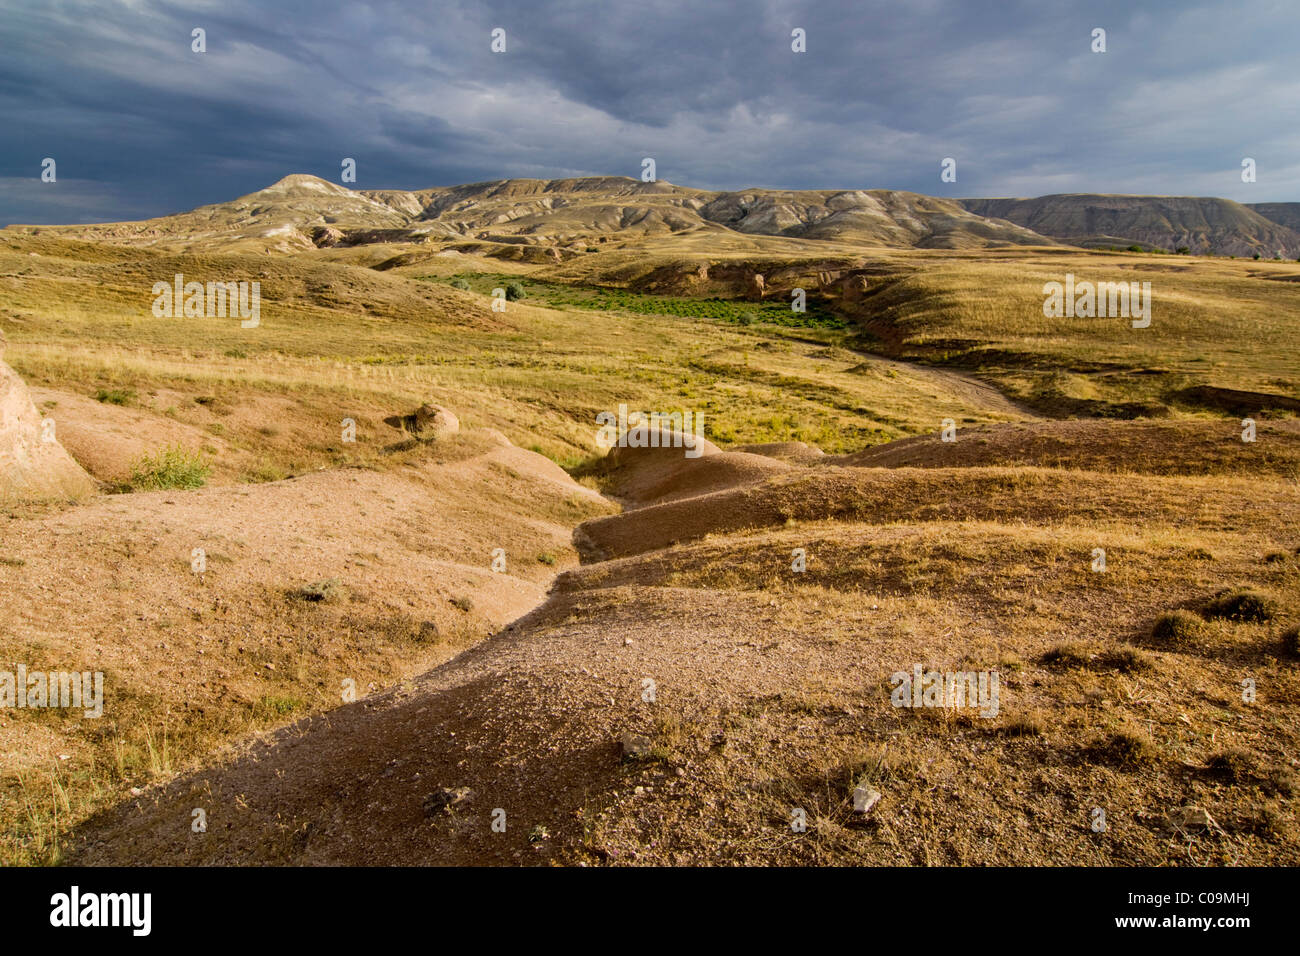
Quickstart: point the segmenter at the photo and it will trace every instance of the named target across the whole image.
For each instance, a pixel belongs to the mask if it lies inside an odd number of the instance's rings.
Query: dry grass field
[[[823,235],[744,233],[692,212],[690,194],[598,195],[549,217],[542,205],[495,233],[493,204],[455,230],[382,217],[348,227],[371,206],[344,204],[340,228],[392,231],[317,245],[309,225],[268,240],[258,230],[297,221],[302,201],[291,187],[265,223],[246,207],[113,227],[14,227],[0,232],[0,324],[8,363],[68,453],[98,484],[93,495],[5,499],[0,527],[0,669],[103,671],[104,717],[51,709],[0,709],[0,863],[307,864],[1300,864],[1295,798],[1300,749],[1300,263],[1075,249],[959,218],[956,204],[908,206],[942,221],[942,249],[841,225]],[[154,317],[151,286],[178,273],[193,281],[260,281],[261,320]],[[893,705],[890,676],[916,667],[998,673],[999,712]],[[701,413],[707,450],[600,448],[596,415],[619,408]],[[1044,282],[1150,282],[1152,319],[1043,317]],[[460,427],[432,437],[386,421],[428,403],[454,412]],[[515,283],[524,295],[493,310],[493,289]],[[608,212],[635,201],[650,210],[641,220]],[[880,793],[867,813],[853,805],[857,788]],[[533,186],[493,201],[525,208]],[[807,313],[788,309],[795,289],[805,290]]]

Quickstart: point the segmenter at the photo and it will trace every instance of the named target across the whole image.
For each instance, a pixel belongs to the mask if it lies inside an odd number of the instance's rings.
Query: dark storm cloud
[[[34,5],[0,3],[0,105],[7,134],[0,149],[0,222],[92,221],[163,214],[248,193],[295,171],[337,180],[342,157],[358,159],[358,188],[410,188],[514,176],[639,175],[641,157],[655,157],[660,178],[701,187],[903,188],[939,195],[1023,195],[1075,191],[1220,195],[1245,201],[1300,200],[1300,79],[1292,65],[1299,31],[1287,3],[981,3],[959,0],[864,2],[485,0],[355,3],[231,0],[196,4],[76,0]],[[958,183],[939,182],[939,163],[947,155],[958,159]],[[1249,155],[1259,163],[1259,183],[1240,183],[1240,161]],[[58,162],[58,183],[40,183],[40,161],[50,155]],[[496,26],[507,30],[507,53],[491,53],[488,33]],[[1107,53],[1089,52],[1092,28],[1107,29]],[[791,28],[807,30],[807,54],[790,52]],[[190,52],[192,28],[207,29],[207,53]]]

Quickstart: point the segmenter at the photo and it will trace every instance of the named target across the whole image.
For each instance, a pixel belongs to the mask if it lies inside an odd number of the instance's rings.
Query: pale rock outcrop
[[[449,410],[442,407],[426,403],[410,414],[402,416],[392,416],[383,420],[392,427],[401,429],[417,439],[428,441],[456,433],[460,430],[460,424],[456,415]]]
[[[0,360],[0,504],[8,505],[16,502],[82,498],[96,492],[96,483],[57,442],[57,423],[53,418],[41,419],[25,384],[12,368]],[[0,359],[3,355],[4,341],[0,336]]]

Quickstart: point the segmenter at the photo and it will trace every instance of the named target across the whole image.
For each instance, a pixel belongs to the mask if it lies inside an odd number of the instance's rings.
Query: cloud
[[[639,173],[641,157],[654,156],[661,179],[704,188],[897,188],[942,195],[1029,195],[1055,191],[1206,193],[1247,201],[1300,200],[1294,18],[1283,3],[1147,2],[969,4],[954,0],[916,2],[684,0],[553,0],[473,0],[323,4],[301,0],[227,0],[199,3],[69,1],[56,5],[14,6],[0,20],[0,100],[9,134],[0,146],[0,177],[36,181],[41,158],[53,155],[77,191],[0,191],[0,222],[141,218],[229,199],[299,171],[336,179],[342,157],[357,158],[360,188],[410,188],[516,176]],[[941,183],[938,164],[947,155],[958,159],[958,183]],[[1240,183],[1240,159],[1259,161],[1259,182]],[[1092,28],[1107,29],[1107,53],[1090,52]],[[808,53],[790,51],[790,30],[806,29]],[[507,53],[490,52],[490,30],[506,29]],[[191,52],[191,29],[206,29],[207,53]]]

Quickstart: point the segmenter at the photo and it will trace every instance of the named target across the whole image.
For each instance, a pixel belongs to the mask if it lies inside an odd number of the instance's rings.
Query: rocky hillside
[[[1260,210],[1225,199],[1214,198],[1078,194],[1061,194],[1036,198],[959,200],[963,208],[980,216],[1004,219],[1066,243],[1088,247],[1139,245],[1173,251],[1185,246],[1194,254],[1204,254],[1293,258],[1300,256],[1300,233],[1289,227],[1300,215],[1287,220],[1268,218]]]
[[[1245,204],[1251,209],[1265,218],[1292,230],[1300,232],[1300,203],[1276,202],[1278,203],[1261,203]]]
[[[24,235],[37,232],[132,243],[185,244],[216,239],[247,240],[278,251],[390,241],[473,240],[583,248],[616,238],[708,232],[828,239],[894,247],[959,248],[993,245],[1053,245],[1052,241],[1014,224],[989,221],[948,200],[895,191],[792,191],[758,190],[721,194],[615,176],[558,180],[508,180],[415,191],[354,191],[312,176],[292,175],[267,188],[225,203],[201,207],[190,212],[134,223],[69,226],[11,226]]]
[[[952,249],[1069,244],[1090,247],[1188,248],[1192,253],[1293,259],[1300,256],[1300,204],[1272,203],[1251,207],[1224,199],[1076,194],[1024,199],[945,199],[896,190],[746,190],[715,193],[661,182],[645,183],[621,176],[555,180],[515,179],[418,190],[352,190],[313,176],[296,174],[246,196],[183,213],[139,222],[65,226],[11,226],[11,234],[45,234],[185,250],[213,239],[256,252],[282,252],[386,242],[497,243],[503,247],[540,246],[529,253],[530,261],[556,260],[606,244],[646,238],[697,235],[715,241],[742,236],[824,241],[888,248]]]

